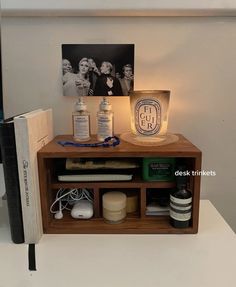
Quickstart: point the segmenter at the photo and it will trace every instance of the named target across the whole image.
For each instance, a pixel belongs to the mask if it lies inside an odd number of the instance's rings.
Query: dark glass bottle
[[[192,193],[188,190],[187,189],[187,176],[180,176],[176,177],[177,189],[173,191],[170,195],[170,222],[173,227],[178,228],[186,228],[190,226],[191,217],[192,209]],[[181,165],[181,170],[185,169]]]

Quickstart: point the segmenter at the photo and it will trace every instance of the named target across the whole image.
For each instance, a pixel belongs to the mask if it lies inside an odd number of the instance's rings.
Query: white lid
[[[112,109],[112,107],[107,98],[105,97],[103,97],[103,99],[100,104],[100,110],[103,111],[108,111]]]
[[[87,110],[87,106],[84,101],[82,97],[79,97],[78,103],[77,101],[75,105],[75,110],[78,111],[86,111]]]
[[[126,207],[126,196],[124,193],[120,192],[115,192],[115,191],[113,192],[108,192],[104,194],[102,200],[103,198],[103,208],[107,209],[111,211],[116,211],[122,209]]]

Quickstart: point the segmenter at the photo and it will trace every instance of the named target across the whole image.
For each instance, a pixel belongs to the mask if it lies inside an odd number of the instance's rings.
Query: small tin
[[[174,176],[175,170],[175,158],[143,158],[143,166],[142,168],[143,180],[148,181],[174,181],[175,179],[175,174]]]

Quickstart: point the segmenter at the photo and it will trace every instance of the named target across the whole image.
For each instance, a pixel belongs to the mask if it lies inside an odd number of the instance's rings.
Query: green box
[[[142,168],[143,172],[143,180],[148,181],[174,181],[175,179],[175,174],[174,176],[175,170],[175,158],[143,158],[143,164]]]

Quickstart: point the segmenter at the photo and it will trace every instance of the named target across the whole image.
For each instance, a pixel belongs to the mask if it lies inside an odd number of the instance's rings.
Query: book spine
[[[38,242],[42,235],[42,224],[38,215],[39,211],[37,209],[35,182],[34,167],[32,166],[31,153],[30,155],[29,130],[27,120],[26,118],[15,118],[14,120],[16,141],[17,158],[18,162],[18,167],[20,187],[22,209],[23,221],[24,232],[25,238],[25,243],[30,244],[34,244]]]
[[[13,121],[12,123],[0,123],[0,141],[1,147],[3,168],[4,174],[5,184],[7,199],[9,217],[11,236],[13,242],[17,244],[24,243],[24,234],[23,227],[22,212],[20,190],[19,181],[17,160],[14,127]]]

